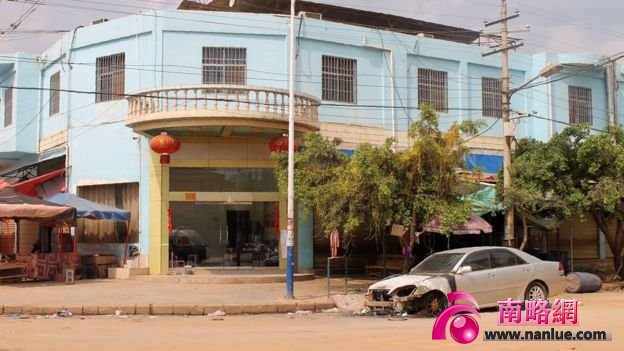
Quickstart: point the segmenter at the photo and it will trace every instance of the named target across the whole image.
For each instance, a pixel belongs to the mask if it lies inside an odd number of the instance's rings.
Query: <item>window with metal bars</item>
[[[203,84],[221,84],[246,85],[247,72],[246,59],[246,48],[207,47],[203,47],[202,64],[203,62],[202,79]]]
[[[353,59],[322,55],[322,100],[341,102],[352,103],[357,103],[357,60]]]
[[[124,98],[125,80],[125,53],[119,53],[117,54],[96,58],[96,103],[101,102],[119,100]]]
[[[448,112],[448,103],[447,72],[421,68],[418,68],[418,100],[419,104],[426,103],[439,112]]]
[[[482,113],[484,117],[502,117],[502,101],[501,80],[497,78],[482,77]]]
[[[5,89],[4,96],[4,104],[5,102],[4,111],[4,127],[6,127],[11,126],[12,122],[13,113],[12,109],[13,101],[13,89],[14,88],[10,87]]]
[[[49,86],[49,115],[51,116],[58,113],[60,110],[60,72],[56,72],[50,77]]]
[[[568,87],[569,103],[569,122],[573,124],[579,124],[586,123],[592,126],[592,102],[591,89],[583,87],[570,86]]]

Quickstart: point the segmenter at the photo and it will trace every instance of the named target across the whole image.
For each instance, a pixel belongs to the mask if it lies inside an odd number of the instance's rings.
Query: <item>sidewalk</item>
[[[285,283],[245,284],[182,284],[174,282],[135,280],[82,280],[73,285],[53,282],[35,282],[0,285],[0,314],[53,314],[65,308],[74,314],[95,315],[110,315],[120,311],[124,314],[183,315],[203,315],[221,311],[230,314],[280,313],[300,311],[320,311],[335,308],[335,303],[327,295],[327,280],[321,278],[309,281],[296,282],[294,286],[295,300],[285,299],[286,289]],[[349,293],[363,293],[370,282],[366,281],[349,281]],[[332,294],[344,294],[344,280],[332,278]]]

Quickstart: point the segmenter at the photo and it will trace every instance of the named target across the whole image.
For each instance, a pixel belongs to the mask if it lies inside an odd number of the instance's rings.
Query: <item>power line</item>
[[[37,0],[32,2],[32,4],[25,12],[23,11],[17,20],[10,25],[10,29],[9,30],[0,32],[0,41],[4,39],[8,34],[9,33],[18,28],[28,17],[34,13],[39,6],[39,5],[43,4],[43,0]]]
[[[534,118],[544,120],[551,121],[554,123],[560,124],[568,126],[577,126],[580,124],[569,123],[571,122],[566,122],[550,118],[540,116],[532,114],[530,114],[521,118]],[[588,129],[598,132],[609,134],[614,134],[614,133],[607,130],[603,130],[595,128],[588,126]]]
[[[492,129],[502,118],[503,117],[497,117],[495,121],[491,123],[488,127],[479,133],[473,136],[468,139],[464,140],[463,143],[466,143],[474,139],[483,135]]]
[[[201,101],[232,102],[234,103],[245,102],[237,99],[234,99],[207,97],[179,97],[155,96],[143,93],[120,93],[108,92],[105,94],[123,98],[132,97],[143,97],[153,99],[164,99],[178,101]],[[92,95],[104,94],[101,92],[71,89],[58,89],[35,87],[20,87],[16,86],[0,85],[0,88],[12,88],[18,90],[27,90],[44,91],[61,92]],[[356,105],[328,102],[320,104],[320,107],[353,108],[362,108],[385,109],[391,108],[390,106],[382,105]],[[446,110],[467,111],[481,111],[481,108],[454,108],[450,107]],[[418,107],[412,107],[396,106],[393,108],[402,109],[411,109],[418,110]],[[252,103],[268,106],[272,106],[275,104],[258,101]],[[309,106],[305,104],[296,104],[296,106]],[[206,88],[210,88],[210,86],[206,86]]]

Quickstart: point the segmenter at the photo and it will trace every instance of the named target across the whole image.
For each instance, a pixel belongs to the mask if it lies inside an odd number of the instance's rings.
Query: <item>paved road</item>
[[[134,316],[126,318],[108,317],[79,317],[48,319],[28,319],[0,318],[0,350],[91,350],[95,351],[128,350],[144,351],[171,350],[191,351],[200,350],[252,350],[256,351],[299,350],[333,350],[346,351],[385,350],[389,351],[416,350],[564,350],[572,351],[595,350],[603,351],[624,349],[624,330],[621,312],[624,308],[624,292],[602,292],[588,295],[568,295],[578,298],[583,303],[579,308],[579,326],[569,330],[593,330],[604,329],[612,332],[614,341],[600,342],[483,342],[480,337],[469,346],[457,344],[452,341],[432,341],[430,337],[433,320],[421,318],[395,319],[325,313],[315,314],[235,316],[213,317],[158,317]],[[502,329],[496,326],[497,312],[482,312],[481,330]]]

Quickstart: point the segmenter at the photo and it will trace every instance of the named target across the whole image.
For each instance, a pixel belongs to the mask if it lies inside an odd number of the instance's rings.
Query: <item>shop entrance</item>
[[[250,231],[250,214],[248,210],[227,210],[226,215],[228,234],[228,245],[227,250],[234,260],[236,266],[241,266],[241,255],[245,244],[251,241],[249,237]],[[243,262],[249,261],[245,255]]]
[[[254,202],[247,204],[232,204],[172,201],[170,205],[172,212],[172,230],[170,238],[170,252],[171,266],[177,266],[189,264],[196,266],[242,266],[255,267],[278,266],[278,253],[279,237],[275,230],[275,212],[279,202]]]

